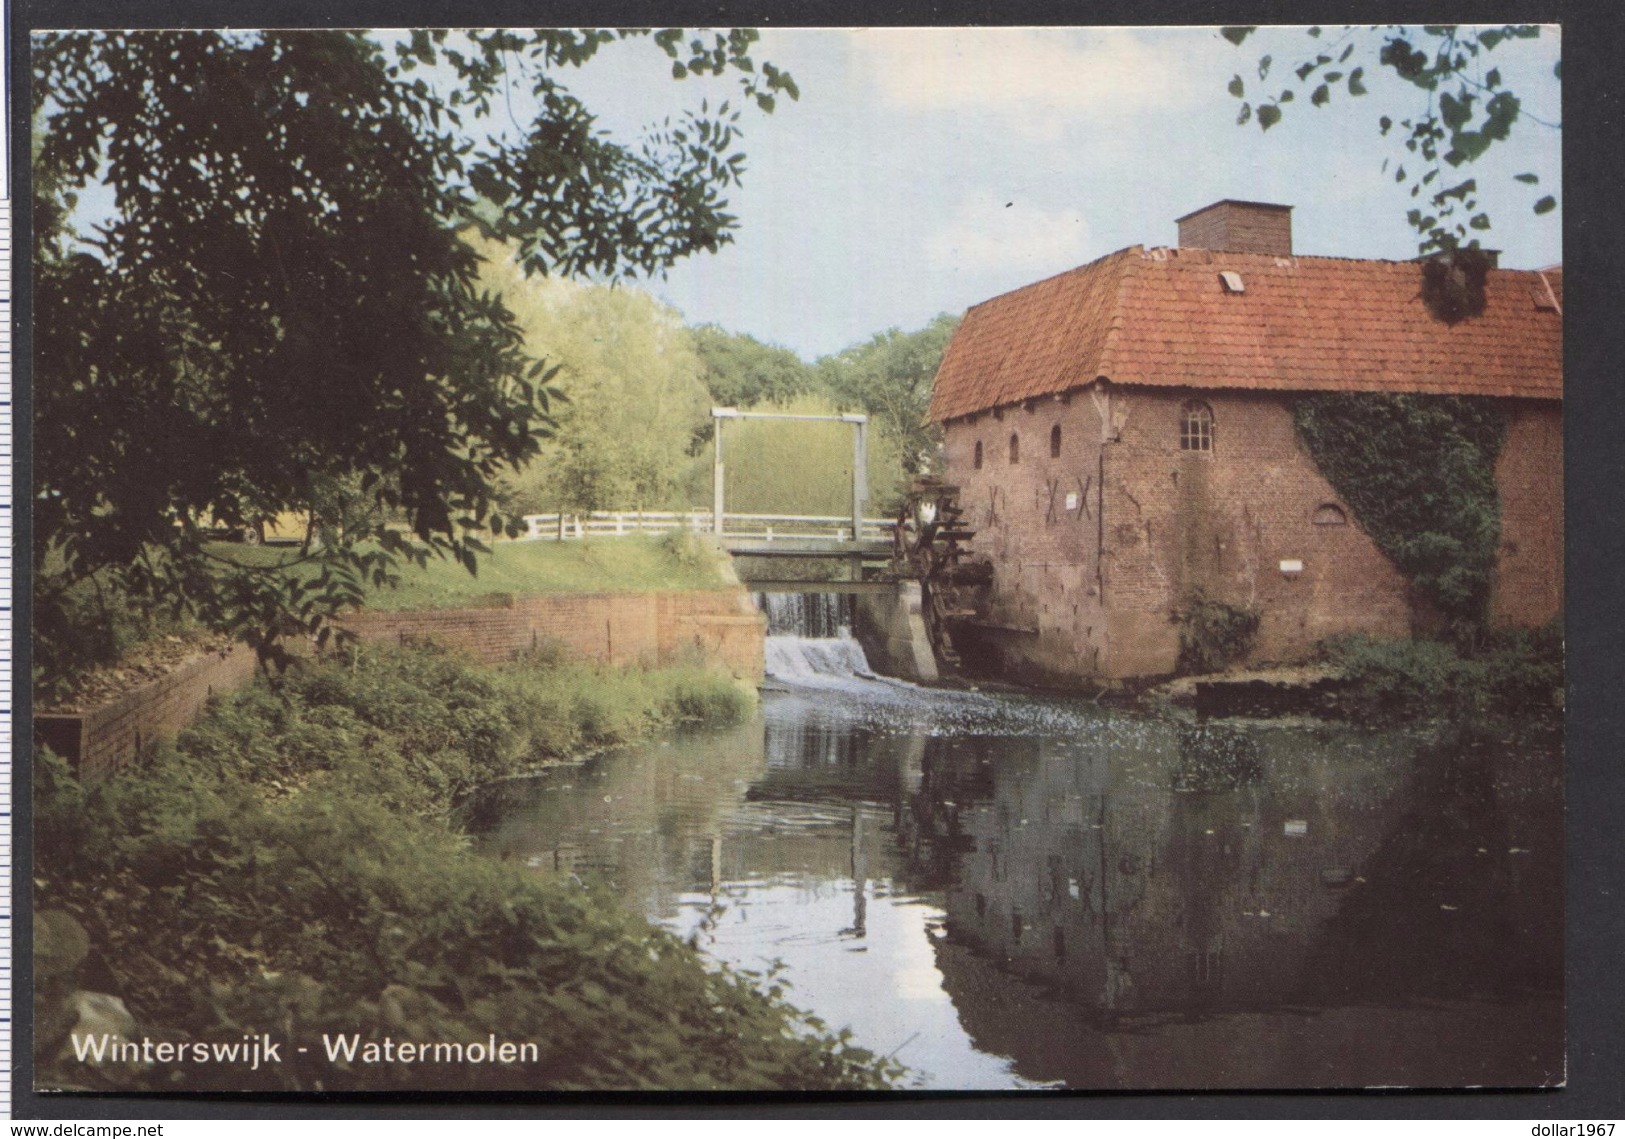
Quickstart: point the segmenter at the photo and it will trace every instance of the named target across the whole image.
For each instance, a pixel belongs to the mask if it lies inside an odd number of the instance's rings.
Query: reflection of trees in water
[[[1562,974],[1561,796],[1554,788],[1532,788],[1526,779],[1509,778],[1508,766],[1519,759],[1504,742],[1473,734],[1419,750],[1384,837],[1364,871],[1365,882],[1327,923],[1315,949],[1304,992],[1317,1000],[1343,1002],[1458,998],[1478,995],[1500,998],[1560,991]],[[1560,778],[1560,762],[1553,757],[1547,778]]]
[[[1292,1009],[1334,1009],[1345,1034],[1326,1043],[1359,1058],[1383,1052],[1366,1013],[1421,998],[1556,992],[1561,966],[1561,763],[1551,746],[1477,741],[1418,750],[1415,736],[1103,717],[1098,728],[1071,738],[942,736],[829,726],[790,717],[725,733],[707,733],[565,772],[519,816],[488,831],[488,849],[537,861],[540,870],[606,877],[662,915],[682,896],[709,890],[714,906],[747,904],[728,884],[783,875],[814,895],[851,897],[831,935],[871,937],[877,889],[944,892],[948,934],[934,940],[934,957],[963,1027],[985,1051],[1014,1057],[1022,1074],[1098,1087],[1143,1074],[1143,1083],[1177,1084],[1201,1074],[1171,1043],[1153,1066],[1150,1040],[1229,1040],[1232,1029],[1274,1040],[1272,1025],[1300,1023]],[[1475,1025],[1498,1024],[1480,1001]],[[1561,1051],[1532,1043],[1523,1057]],[[1124,1056],[1151,1067],[1126,1073]]]

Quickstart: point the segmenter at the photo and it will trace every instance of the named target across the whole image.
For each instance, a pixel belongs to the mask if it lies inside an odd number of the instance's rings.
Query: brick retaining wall
[[[763,677],[763,620],[744,589],[714,591],[522,596],[478,608],[394,612],[370,610],[348,616],[339,623],[365,643],[429,641],[465,652],[481,662],[498,663],[551,645],[563,647],[571,655],[596,662],[654,667],[690,663],[723,667],[740,679],[758,683]]]
[[[764,677],[764,620],[745,590],[517,597],[485,608],[355,613],[338,622],[365,642],[434,642],[485,663],[501,663],[538,648],[561,645],[569,655],[597,662],[652,667],[686,664],[722,667],[737,678],[758,684]],[[35,738],[72,762],[82,777],[97,777],[123,766],[160,738],[171,738],[195,718],[214,691],[227,692],[249,681],[256,668],[254,653],[244,646],[199,658],[107,705],[83,713],[35,713]]]
[[[239,644],[231,649],[195,658],[161,678],[133,690],[107,704],[83,713],[35,713],[34,736],[74,764],[81,777],[98,777],[129,763],[146,747],[163,738],[171,738],[193,720],[213,693],[230,691],[249,681],[257,668],[253,651]]]

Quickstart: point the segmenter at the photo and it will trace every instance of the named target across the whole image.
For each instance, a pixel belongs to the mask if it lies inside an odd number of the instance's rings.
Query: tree
[[[820,360],[817,366],[825,387],[843,408],[858,408],[873,416],[880,430],[895,444],[904,471],[910,475],[930,471],[939,439],[937,429],[925,422],[933,382],[945,349],[961,318],[942,313],[924,328],[909,334],[893,328],[837,355]]]
[[[703,369],[690,332],[677,312],[635,287],[585,284],[560,278],[527,278],[505,248],[491,242],[476,242],[485,259],[480,278],[514,314],[527,350],[556,364],[554,386],[567,399],[553,403],[554,431],[535,458],[503,482],[509,511],[632,509],[662,509],[672,504],[691,463],[690,450],[697,433],[708,421],[709,396],[700,378]]]
[[[514,246],[529,272],[617,277],[657,272],[678,258],[728,243],[735,222],[723,196],[742,173],[737,111],[705,104],[630,142],[611,138],[561,80],[616,38],[650,38],[675,76],[737,74],[747,99],[770,111],[777,94],[798,94],[789,75],[749,57],[755,34],[639,30],[370,34],[343,32],[41,32],[34,41],[34,304],[36,661],[49,673],[71,654],[73,590],[106,582],[141,604],[192,614],[271,653],[281,635],[326,631],[325,618],[391,578],[400,557],[455,556],[473,571],[481,535],[510,526],[491,498],[492,477],[533,457],[547,428],[548,366],[528,355],[510,313],[478,284],[478,255],[456,232],[470,221]],[[311,509],[335,486],[352,486],[366,499],[337,540],[304,551],[305,573],[266,570],[208,543],[207,520],[237,529],[279,512]],[[74,221],[78,198],[110,197],[112,216],[92,229]],[[512,85],[523,85],[536,110],[523,132],[511,135]]]
[[[1466,28],[1450,24],[1420,27],[1345,27],[1335,35],[1315,26],[1305,32],[1312,44],[1283,81],[1269,54],[1258,58],[1256,81],[1235,74],[1227,89],[1241,103],[1238,125],[1254,121],[1265,131],[1281,120],[1286,108],[1306,89],[1310,105],[1323,108],[1339,97],[1363,97],[1384,73],[1414,89],[1417,110],[1397,120],[1386,112],[1376,119],[1381,135],[1395,139],[1395,152],[1383,165],[1418,203],[1406,216],[1420,238],[1419,253],[1449,252],[1480,245],[1475,234],[1490,229],[1489,213],[1480,208],[1478,180],[1459,173],[1497,144],[1506,142],[1520,122],[1541,129],[1559,129],[1526,113],[1520,96],[1506,85],[1492,58],[1497,47],[1510,41],[1538,38],[1543,30],[1534,24]],[[1541,215],[1557,207],[1556,196],[1531,188],[1533,213]],[[1257,29],[1229,26],[1221,34],[1238,47]],[[1538,188],[1541,176],[1532,170],[1514,176],[1519,183]],[[1284,85],[1272,96],[1271,73]],[[1560,78],[1560,61],[1552,71]]]
[[[813,391],[817,385],[816,373],[791,350],[763,343],[748,335],[729,332],[715,325],[702,325],[693,329],[694,345],[704,366],[704,381],[713,399],[720,405],[745,408],[764,402],[781,402]]]

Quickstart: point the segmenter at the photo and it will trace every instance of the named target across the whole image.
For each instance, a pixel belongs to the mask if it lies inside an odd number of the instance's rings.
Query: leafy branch
[[[1259,57],[1256,80],[1247,81],[1238,72],[1227,85],[1230,95],[1241,101],[1237,125],[1256,121],[1263,131],[1275,126],[1301,93],[1317,109],[1338,100],[1366,97],[1378,75],[1391,75],[1413,91],[1421,106],[1406,117],[1382,113],[1376,122],[1381,136],[1397,140],[1403,152],[1384,160],[1383,169],[1418,202],[1406,215],[1423,254],[1479,247],[1477,234],[1492,228],[1489,213],[1480,206],[1478,179],[1458,174],[1497,144],[1506,142],[1519,121],[1554,131],[1561,126],[1528,113],[1519,94],[1505,84],[1500,68],[1490,65],[1490,56],[1502,43],[1539,38],[1542,28],[1528,24],[1468,29],[1455,25],[1347,27],[1331,38],[1318,26],[1305,31],[1314,46],[1297,62],[1284,68],[1290,75],[1273,95],[1270,74],[1282,74],[1269,54]],[[1238,48],[1256,29],[1252,27],[1225,27],[1220,35]],[[1544,193],[1532,202],[1532,212],[1539,216],[1556,209],[1556,196]],[[1535,172],[1516,174],[1515,181],[1533,188],[1541,181]],[[1552,73],[1561,78],[1560,62]]]
[[[266,653],[289,634],[325,636],[327,617],[393,577],[396,565],[446,556],[473,572],[487,537],[517,529],[495,496],[496,477],[534,459],[551,431],[556,366],[534,357],[512,312],[481,283],[481,256],[463,235],[470,223],[509,244],[529,272],[616,278],[660,272],[680,258],[727,244],[737,223],[725,200],[744,172],[737,111],[704,102],[639,138],[616,139],[563,81],[611,42],[644,38],[674,76],[736,76],[745,100],[765,112],[800,93],[788,73],[751,57],[755,31],[543,30],[518,32],[74,31],[39,33],[32,44],[34,244],[36,661],[49,673],[66,662],[83,633],[70,610],[75,582],[106,580],[137,608],[172,611],[249,640]],[[243,530],[286,512],[312,519],[303,572],[221,561],[205,530]],[[104,223],[84,224],[74,207],[91,193],[112,203]],[[514,113],[527,91],[535,110],[521,127]]]

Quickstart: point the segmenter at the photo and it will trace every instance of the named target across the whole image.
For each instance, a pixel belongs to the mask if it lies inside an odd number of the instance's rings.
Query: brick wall
[[[1382,636],[1404,636],[1412,630],[1408,583],[1367,536],[1298,441],[1287,400],[1269,394],[1140,390],[1116,395],[1126,405],[1120,442],[1107,449],[1106,600],[1115,617],[1110,675],[1129,676],[1172,671],[1178,653],[1177,628],[1168,616],[1195,594],[1261,613],[1254,661],[1287,661],[1305,658],[1317,642],[1336,633],[1360,631]],[[1213,449],[1209,452],[1181,451],[1179,426],[1184,405],[1199,395],[1213,412]],[[1318,525],[1314,519],[1324,506],[1342,513],[1343,525]],[[1301,562],[1302,572],[1283,573],[1281,562]]]
[[[250,680],[257,666],[252,650],[240,645],[224,652],[200,657],[110,703],[84,713],[35,713],[34,736],[74,764],[81,777],[97,777],[131,762],[145,748],[164,738],[171,738],[193,720],[213,693],[230,691]]]
[[[364,642],[435,642],[489,663],[501,662],[548,645],[561,646],[574,656],[605,663],[654,666],[691,663],[721,666],[740,679],[759,682],[763,675],[763,620],[744,589],[671,593],[520,596],[490,607],[395,612],[365,611],[347,617],[340,623]]]
[[[1564,611],[1564,551],[1563,440],[1561,408],[1553,404],[1510,404],[1509,400],[1509,430],[1495,471],[1501,498],[1501,540],[1492,613],[1497,622],[1534,627],[1546,624]]]
[[[1291,213],[1289,208],[1247,203],[1221,202],[1178,221],[1180,247],[1239,252],[1253,252],[1290,256],[1292,252]]]
[[[575,656],[598,662],[652,666],[688,664],[722,667],[740,679],[758,683],[763,679],[765,621],[744,589],[710,591],[521,597],[496,607],[396,612],[364,611],[341,621],[365,642],[434,642],[487,663],[502,662],[544,645],[561,645]],[[109,704],[84,713],[35,713],[35,738],[74,763],[81,776],[96,777],[129,763],[145,748],[182,730],[202,709],[210,694],[229,691],[249,681],[257,667],[252,651],[241,645],[225,653],[199,658]]]
[[[1041,680],[1064,680],[1099,673],[1106,644],[1106,617],[1100,602],[1099,520],[1101,411],[1084,391],[1062,399],[1048,398],[945,425],[944,440],[949,478],[960,486],[966,521],[976,532],[971,549],[994,564],[994,580],[984,626],[967,630],[967,648],[980,647],[1006,675]],[[1009,439],[1014,434],[1019,442],[1019,461],[1009,461]],[[1050,455],[1052,431],[1060,429],[1060,455]],[[974,449],[979,441],[983,448],[982,468],[975,468]]]
[[[1261,612],[1252,662],[1302,660],[1322,639],[1345,631],[1404,637],[1427,621],[1406,580],[1359,526],[1298,441],[1287,397],[1270,393],[1111,388],[1109,403],[1098,386],[1064,401],[1042,400],[946,425],[948,478],[958,483],[976,536],[972,548],[994,562],[994,582],[981,636],[1006,674],[1065,680],[1088,676],[1123,678],[1172,672],[1178,657],[1178,630],[1170,615],[1193,594]],[[1558,405],[1508,402],[1511,426],[1497,470],[1503,505],[1503,539],[1493,613],[1499,621],[1537,626],[1562,611],[1562,444]],[[1213,410],[1213,451],[1180,450],[1180,416],[1186,402],[1198,397]],[[1047,436],[1056,424],[1062,429],[1061,455],[1051,459]],[[1342,513],[1343,525],[1317,524],[1327,506]],[[1020,436],[1020,462],[1007,459],[1010,434]],[[1078,492],[1078,509],[1064,509],[1068,490]],[[975,442],[983,443],[983,467],[974,469]],[[1282,572],[1282,561],[1300,562],[1301,572]],[[1103,418],[1112,442],[1100,444]]]

